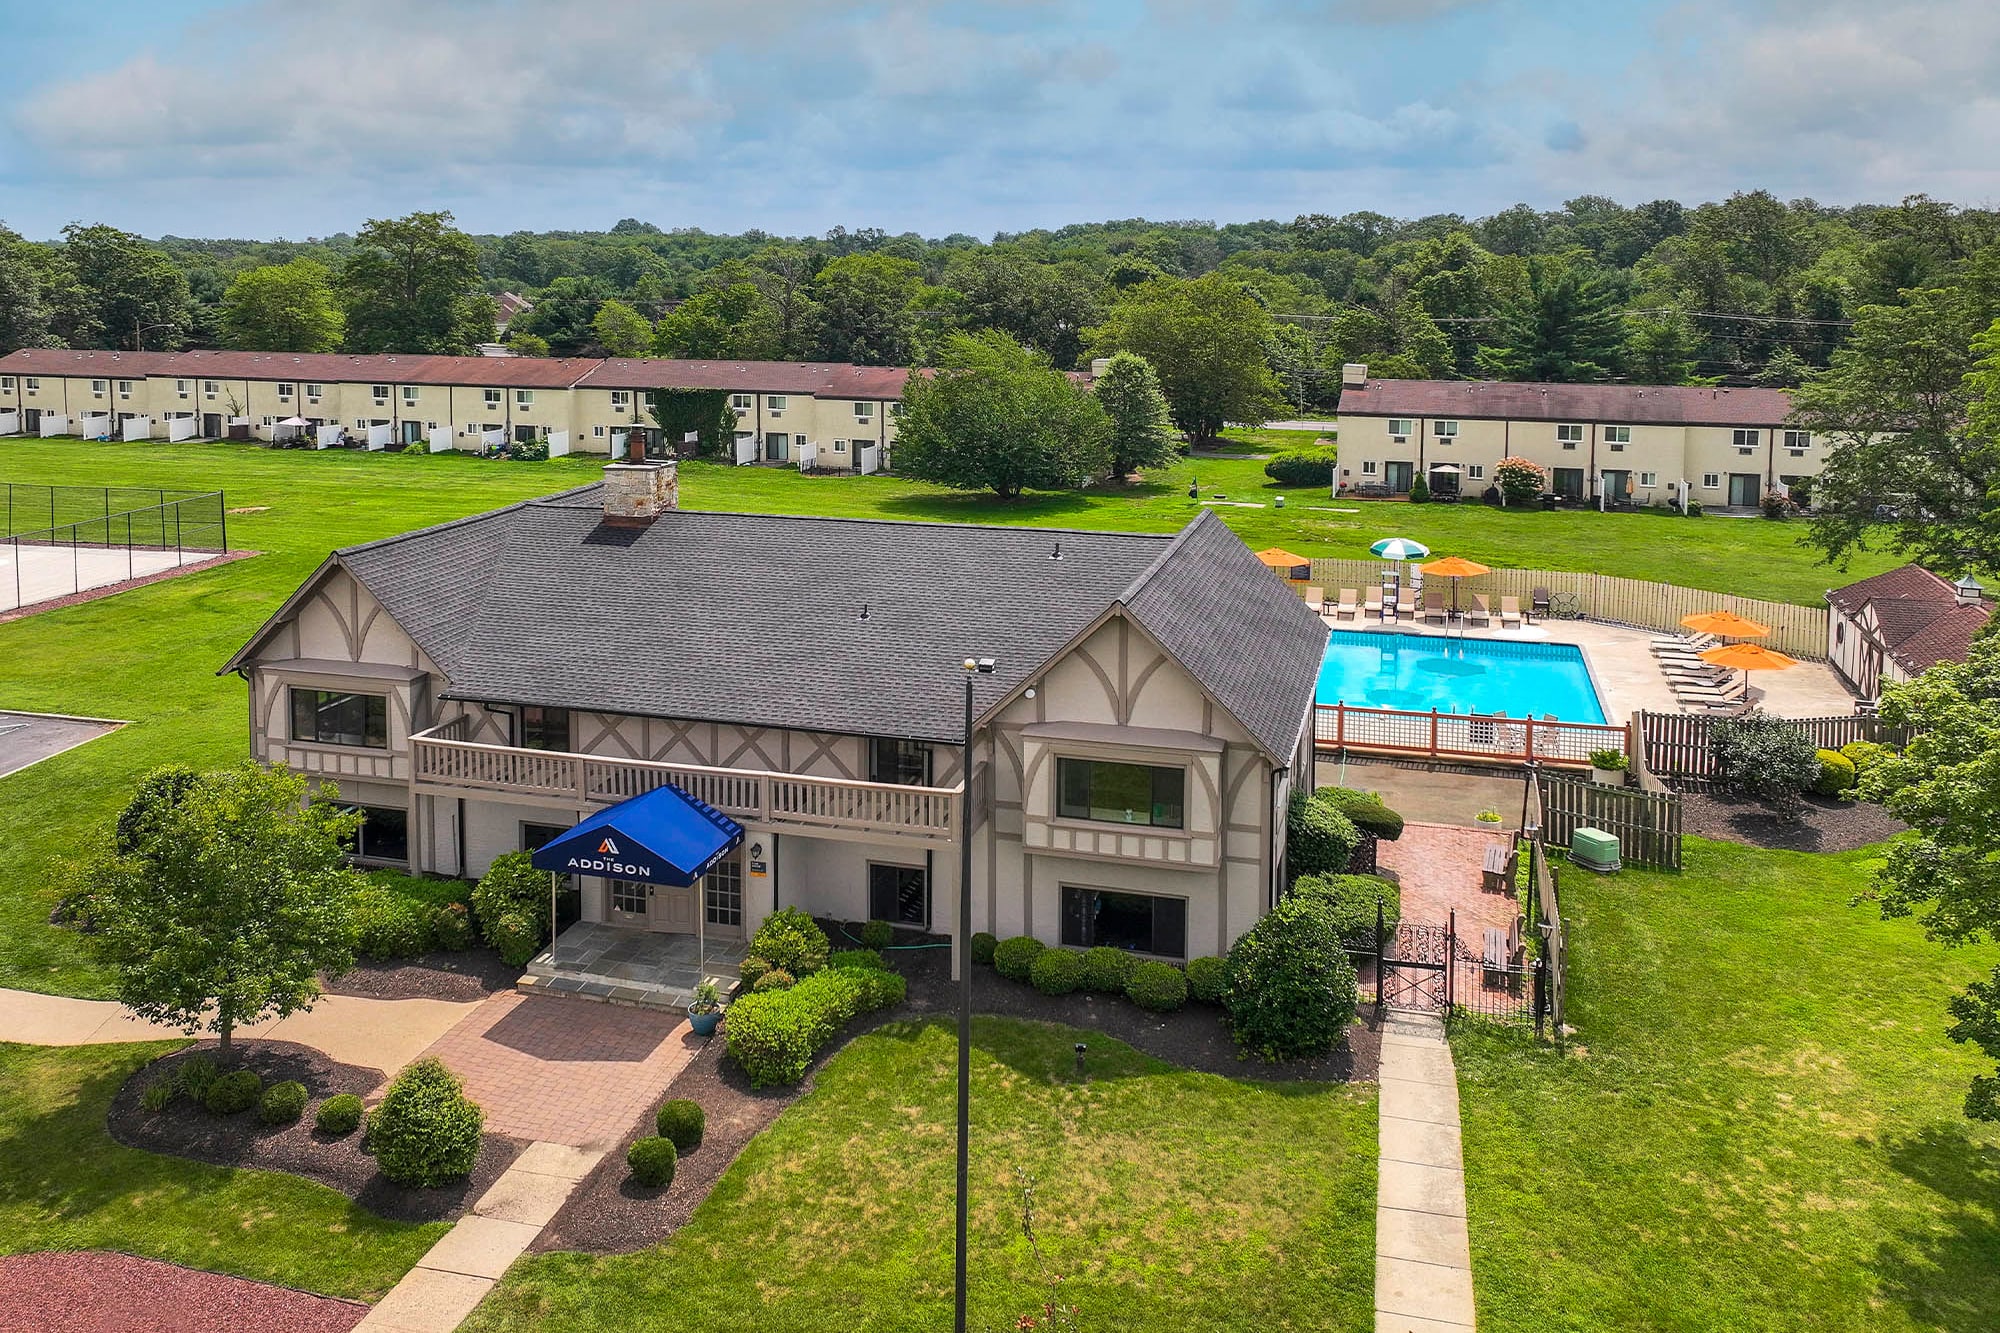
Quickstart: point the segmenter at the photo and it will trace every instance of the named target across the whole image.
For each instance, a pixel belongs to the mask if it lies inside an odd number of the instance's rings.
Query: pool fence
[[[1588,765],[1591,752],[1610,748],[1629,755],[1633,733],[1628,727],[1525,717],[1359,707],[1342,703],[1319,703],[1314,705],[1314,736],[1317,750],[1334,753],[1352,751],[1440,759],[1466,759],[1506,763],[1542,762],[1576,766]]]
[[[1500,597],[1516,597],[1524,611],[1530,608],[1536,589],[1546,589],[1561,614],[1672,633],[1683,633],[1681,617],[1725,608],[1771,627],[1771,634],[1758,642],[1790,655],[1816,661],[1825,660],[1829,625],[1827,608],[1775,602],[1610,575],[1526,569],[1493,569],[1489,574],[1459,579],[1461,600],[1471,593],[1485,594],[1497,614]],[[1311,584],[1325,590],[1329,606],[1337,600],[1339,588],[1352,588],[1363,594],[1382,583],[1385,571],[1394,572],[1400,567],[1377,559],[1320,558],[1311,561]]]
[[[1638,711],[1632,723],[1636,745],[1630,753],[1643,781],[1680,791],[1707,792],[1717,785],[1713,738],[1715,728],[1724,719],[1703,715]],[[1849,715],[1783,720],[1805,733],[1816,748],[1836,750],[1858,740],[1901,747],[1909,742],[1909,733],[1872,715]]]

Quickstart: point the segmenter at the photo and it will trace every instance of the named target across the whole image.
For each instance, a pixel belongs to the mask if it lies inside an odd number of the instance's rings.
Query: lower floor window
[[[1085,949],[1102,945],[1171,958],[1186,957],[1186,899],[1155,895],[1064,886],[1061,891],[1061,944]]]
[[[869,869],[869,914],[871,919],[927,928],[930,920],[930,898],[927,869],[920,866],[870,864]]]
[[[377,861],[408,862],[408,816],[406,810],[389,807],[360,806],[355,808],[364,816],[364,822],[354,839],[353,854],[359,859]]]
[[[707,924],[714,926],[740,927],[742,923],[743,885],[743,869],[741,861],[732,858],[721,862],[712,867],[704,877],[704,893]]]

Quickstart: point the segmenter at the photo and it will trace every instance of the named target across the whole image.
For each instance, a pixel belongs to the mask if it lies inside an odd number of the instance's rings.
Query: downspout
[[[459,797],[456,802],[457,808],[455,830],[457,873],[460,878],[467,878],[467,860],[465,814],[466,807],[465,798]]]
[[[1270,781],[1271,822],[1267,837],[1267,858],[1270,876],[1267,897],[1267,910],[1274,909],[1278,903],[1282,872],[1278,847],[1278,834],[1280,826],[1279,794],[1282,782],[1290,771],[1288,766],[1273,768]]]

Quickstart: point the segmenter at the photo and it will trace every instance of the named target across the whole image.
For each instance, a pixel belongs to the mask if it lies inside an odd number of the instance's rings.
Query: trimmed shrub
[[[291,1124],[300,1119],[309,1099],[307,1090],[301,1082],[288,1080],[271,1085],[265,1089],[258,1103],[259,1119],[267,1124]]]
[[[205,1054],[197,1054],[186,1059],[179,1065],[176,1075],[180,1089],[193,1102],[203,1105],[209,1088],[219,1076],[219,1068],[213,1058]]]
[[[1425,476],[1422,472],[1418,472],[1413,479],[1407,497],[1411,503],[1427,503],[1431,498],[1431,493]]]
[[[1837,750],[1819,749],[1817,753],[1819,769],[1813,788],[1818,795],[1829,797],[1840,797],[1848,794],[1855,787],[1857,780],[1857,767],[1851,759]]]
[[[1228,957],[1226,1011],[1238,1045],[1271,1061],[1325,1054],[1340,1041],[1357,1010],[1356,974],[1345,953],[1331,908],[1317,896],[1292,894],[1236,941]]]
[[[1530,460],[1519,456],[1510,456],[1501,460],[1494,468],[1493,475],[1495,482],[1503,497],[1511,504],[1519,504],[1534,500],[1544,492],[1547,479],[1540,467]]]
[[[430,948],[432,935],[431,908],[398,896],[389,889],[371,884],[358,888],[348,895],[347,903],[350,923],[354,932],[355,952],[366,959],[387,959],[416,957]]]
[[[907,996],[907,981],[894,971],[862,968],[826,969],[804,978],[789,990],[754,993],[732,1004],[725,1020],[726,1051],[757,1088],[797,1082],[804,1075],[814,1052],[831,1040],[846,1023],[858,1015],[902,1002]]]
[[[1012,937],[997,944],[993,960],[996,970],[1000,975],[1016,981],[1027,981],[1034,961],[1048,947],[1041,941],[1031,936]]]
[[[1085,982],[1086,966],[1082,955],[1070,949],[1045,949],[1035,957],[1031,965],[1029,980],[1035,989],[1045,995],[1060,996],[1074,992]]]
[[[881,950],[890,946],[894,937],[894,928],[889,922],[882,920],[870,920],[863,926],[860,937],[863,945],[869,950]]]
[[[1189,960],[1185,974],[1189,992],[1193,999],[1206,1004],[1219,1005],[1224,1002],[1227,988],[1227,965],[1224,958],[1212,956],[1203,956]]]
[[[343,1136],[354,1131],[361,1124],[364,1108],[363,1100],[355,1094],[338,1094],[323,1101],[316,1112],[315,1128],[323,1133],[336,1136]]]
[[[248,1109],[257,1103],[262,1087],[262,1079],[252,1070],[236,1070],[218,1076],[210,1083],[201,1102],[210,1113],[218,1115],[233,1115]]]
[[[1123,993],[1138,961],[1133,955],[1123,950],[1107,946],[1096,946],[1085,951],[1082,958],[1083,965],[1082,988],[1096,993],[1113,994]]]
[[[142,1109],[154,1113],[165,1112],[178,1094],[178,1089],[172,1079],[163,1077],[156,1080],[146,1086],[141,1095],[140,1102]]]
[[[199,781],[199,773],[185,765],[167,765],[152,769],[139,779],[127,804],[117,818],[114,834],[115,849],[120,856],[128,856],[138,850],[154,818],[177,804]]]
[[[504,456],[511,461],[547,461],[550,456],[550,446],[546,435],[529,441],[516,440],[507,442],[503,447]]]
[[[802,977],[818,971],[825,966],[830,947],[827,935],[808,913],[796,907],[787,907],[772,914],[761,924],[750,942],[749,951],[768,961],[772,966]]]
[[[838,950],[830,954],[827,961],[827,968],[846,968],[885,969],[889,966],[879,951],[871,948]]]
[[[739,966],[739,976],[744,987],[754,989],[756,982],[772,970],[771,964],[760,956],[752,954],[746,956]]]
[[[702,1140],[705,1129],[705,1113],[698,1103],[685,1097],[665,1101],[656,1112],[656,1125],[659,1135],[671,1141],[678,1153],[685,1154],[694,1150]]]
[[[1293,876],[1340,873],[1345,871],[1362,837],[1354,823],[1335,806],[1299,791],[1292,797],[1287,827],[1287,854]]]
[[[1163,961],[1150,960],[1138,963],[1125,986],[1125,995],[1143,1008],[1158,1012],[1175,1011],[1184,1005],[1188,996],[1188,980],[1181,970]]]
[[[1896,751],[1891,747],[1868,741],[1855,741],[1841,747],[1840,753],[1854,765],[1858,778],[1866,775],[1871,769],[1896,756]]]
[[[1266,476],[1282,485],[1302,487],[1308,486],[1331,487],[1337,460],[1337,449],[1313,448],[1283,451],[1267,461],[1264,470]]]
[[[549,885],[547,873],[534,868],[527,852],[512,852],[496,857],[470,895],[472,910],[483,935],[510,966],[520,966],[532,957],[544,941],[542,933],[548,914]]]
[[[1811,788],[1819,778],[1820,766],[1816,747],[1807,733],[1796,724],[1757,710],[1741,717],[1721,720],[1711,730],[1711,747],[1719,781],[1726,789],[1769,802],[1782,813],[1796,813],[1800,795]]]
[[[750,989],[755,993],[790,989],[796,983],[796,978],[787,970],[780,968],[772,968],[757,979]]]
[[[461,1082],[436,1058],[428,1057],[412,1063],[397,1076],[380,1106],[369,1118],[368,1143],[384,1176],[400,1185],[434,1188],[469,1176],[479,1153],[484,1120],[482,1110],[465,1095]]]
[[[504,963],[511,967],[523,966],[539,952],[544,942],[544,932],[539,918],[520,911],[507,911],[485,929],[487,940],[495,947]]]
[[[1372,834],[1380,840],[1398,841],[1405,826],[1404,818],[1385,804],[1378,794],[1349,788],[1330,786],[1317,789],[1313,794],[1313,798],[1338,810],[1363,833]]]
[[[650,1188],[663,1188],[670,1185],[675,1175],[679,1155],[673,1142],[665,1137],[644,1137],[635,1141],[628,1150],[627,1163],[633,1179],[642,1186]]]
[[[432,944],[437,948],[454,952],[470,948],[475,941],[475,933],[470,911],[464,903],[451,903],[433,910],[430,920]]]
[[[973,962],[988,966],[993,963],[998,943],[997,937],[990,932],[976,932],[971,936],[970,947]]]
[[[1374,947],[1378,898],[1381,902],[1384,926],[1392,931],[1400,916],[1400,895],[1398,886],[1386,880],[1371,876],[1340,874],[1302,877],[1293,884],[1291,893],[1324,902],[1331,914],[1336,928],[1345,945],[1356,948]]]

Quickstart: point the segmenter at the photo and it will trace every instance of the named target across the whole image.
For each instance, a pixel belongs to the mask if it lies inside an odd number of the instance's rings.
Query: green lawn
[[[1971,1124],[1959,1112],[1966,1081],[1982,1061],[1943,1037],[1945,997],[2000,956],[1991,946],[1944,954],[1909,921],[1883,922],[1871,906],[1849,904],[1866,879],[1868,856],[1771,853],[1690,839],[1686,873],[1569,874],[1562,880],[1573,933],[1572,1023],[1581,1030],[1566,1060],[1484,1027],[1456,1035],[1479,1323],[1489,1333],[1648,1329],[1668,1333],[1891,1330],[1991,1331],[2000,1322],[2000,1128]]]
[[[83,444],[73,440],[0,441],[0,482],[225,488],[231,507],[260,510],[231,517],[231,540],[264,556],[80,606],[0,625],[0,707],[119,717],[136,725],[0,781],[0,985],[100,997],[108,990],[71,935],[46,926],[55,861],[84,852],[117,810],[136,775],[161,762],[219,765],[243,757],[247,741],[242,683],[212,673],[333,547],[397,533],[595,478],[601,460],[578,458],[531,466],[465,458],[275,451],[239,444]],[[1011,505],[890,477],[812,478],[787,470],[691,465],[683,470],[683,503],[695,508],[1172,531],[1193,515],[1187,481],[1268,507],[1218,511],[1251,546],[1285,545],[1310,555],[1364,555],[1371,540],[1397,532],[1492,563],[1595,569],[1769,597],[1812,601],[1833,576],[1793,543],[1799,528],[1760,521],[1490,510],[1482,506],[1415,506],[1387,501],[1334,505],[1315,491],[1285,491],[1268,484],[1257,461],[1223,460],[1181,465],[1138,485],[1034,496]],[[1283,511],[1267,506],[1279,494],[1289,498]]]
[[[1257,1084],[1173,1069],[1100,1034],[989,1017],[975,1021],[971,1327],[1009,1330],[1047,1296],[1020,1230],[1016,1170],[1034,1177],[1040,1244],[1086,1330],[1363,1330],[1373,1328],[1374,1087]],[[520,1261],[465,1327],[472,1330],[816,1330],[927,1331],[950,1326],[955,1032],[947,1022],[895,1023],[856,1041],[822,1070],[813,1091],[749,1144],[687,1226],[658,1248],[613,1258],[553,1253]],[[1090,1042],[1091,1078],[1072,1080],[1072,1041]]]
[[[106,1110],[116,1090],[133,1070],[183,1043],[158,1042],[64,1048],[0,1045],[0,1253],[87,1248],[111,1249],[332,1295],[373,1300],[385,1293],[447,1229],[444,1223],[418,1225],[382,1220],[326,1187],[285,1174],[210,1166],[117,1145],[104,1130]]]
[[[1320,439],[1335,439],[1335,432],[1304,431],[1261,428],[1229,427],[1220,432],[1225,440],[1253,447],[1261,452],[1276,452],[1284,450],[1313,448]]]

